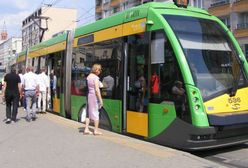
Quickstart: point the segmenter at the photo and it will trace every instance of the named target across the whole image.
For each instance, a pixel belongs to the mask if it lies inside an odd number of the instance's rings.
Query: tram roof
[[[174,3],[168,3],[170,2],[164,3],[155,2],[152,2],[148,3],[131,8],[124,11],[111,16],[110,17],[99,20],[93,23],[76,28],[75,33],[75,38],[84,35],[97,31],[108,28],[125,23],[135,20],[139,19],[144,18],[147,16],[149,7],[150,8],[157,9],[175,9],[179,11],[177,12],[183,12],[186,10],[203,14],[207,14],[208,16],[208,12],[204,10],[197,8],[189,6],[186,8],[176,6]],[[31,52],[51,46],[62,42],[66,40],[66,32],[62,34],[45,41],[38,44],[34,46],[30,47],[29,52]],[[27,51],[23,51],[19,53],[19,57],[25,55]],[[132,15],[134,11],[139,11],[139,15],[132,16]]]
[[[92,32],[101,30],[107,28],[122,24],[128,22],[146,17],[147,17],[148,11],[149,8],[158,9],[175,9],[180,11],[183,12],[186,10],[190,10],[190,11],[199,13],[204,14],[208,14],[208,12],[202,9],[197,8],[189,6],[186,8],[179,7],[172,3],[166,2],[168,3],[151,2],[149,3],[148,3],[131,8],[119,13],[117,13],[109,17],[102,19],[90,24],[82,26],[76,29],[75,33],[75,37],[91,33]],[[134,11],[139,11],[139,15],[133,16],[135,17],[130,17]]]

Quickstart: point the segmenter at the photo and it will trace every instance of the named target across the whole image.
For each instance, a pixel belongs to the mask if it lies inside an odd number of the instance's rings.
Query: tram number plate
[[[230,98],[228,99],[228,103],[232,104],[233,103],[240,103],[241,101],[242,100],[238,97],[236,98]]]

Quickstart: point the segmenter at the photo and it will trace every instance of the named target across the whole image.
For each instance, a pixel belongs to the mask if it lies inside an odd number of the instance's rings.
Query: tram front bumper
[[[234,145],[243,143],[248,142],[248,124],[229,126],[221,126],[215,127],[217,126],[205,127],[196,127],[177,118],[173,122],[167,129],[157,136],[150,139],[150,141],[163,145],[185,150],[190,151],[203,150],[216,148]]]

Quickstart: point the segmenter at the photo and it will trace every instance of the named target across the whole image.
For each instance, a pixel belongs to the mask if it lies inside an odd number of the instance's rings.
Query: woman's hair
[[[94,64],[91,69],[91,72],[95,74],[96,74],[97,70],[101,70],[101,65],[99,64]]]

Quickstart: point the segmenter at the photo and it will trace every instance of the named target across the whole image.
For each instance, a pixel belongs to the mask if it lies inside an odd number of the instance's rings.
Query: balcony
[[[236,12],[241,12],[248,11],[248,0],[236,0],[233,4],[233,11]]]
[[[95,9],[96,13],[101,13],[102,11],[102,6],[96,6],[96,11]]]
[[[241,23],[237,24],[237,29],[234,30],[234,36],[237,38],[248,37],[248,23]]]
[[[248,23],[241,23],[237,24],[237,29],[247,29],[248,27]]]
[[[211,5],[208,10],[209,13],[216,16],[222,16],[229,15],[231,12],[231,8],[229,0],[224,0],[211,4]]]
[[[121,3],[125,0],[111,0],[111,2],[110,6],[113,7],[120,5],[120,3]]]

